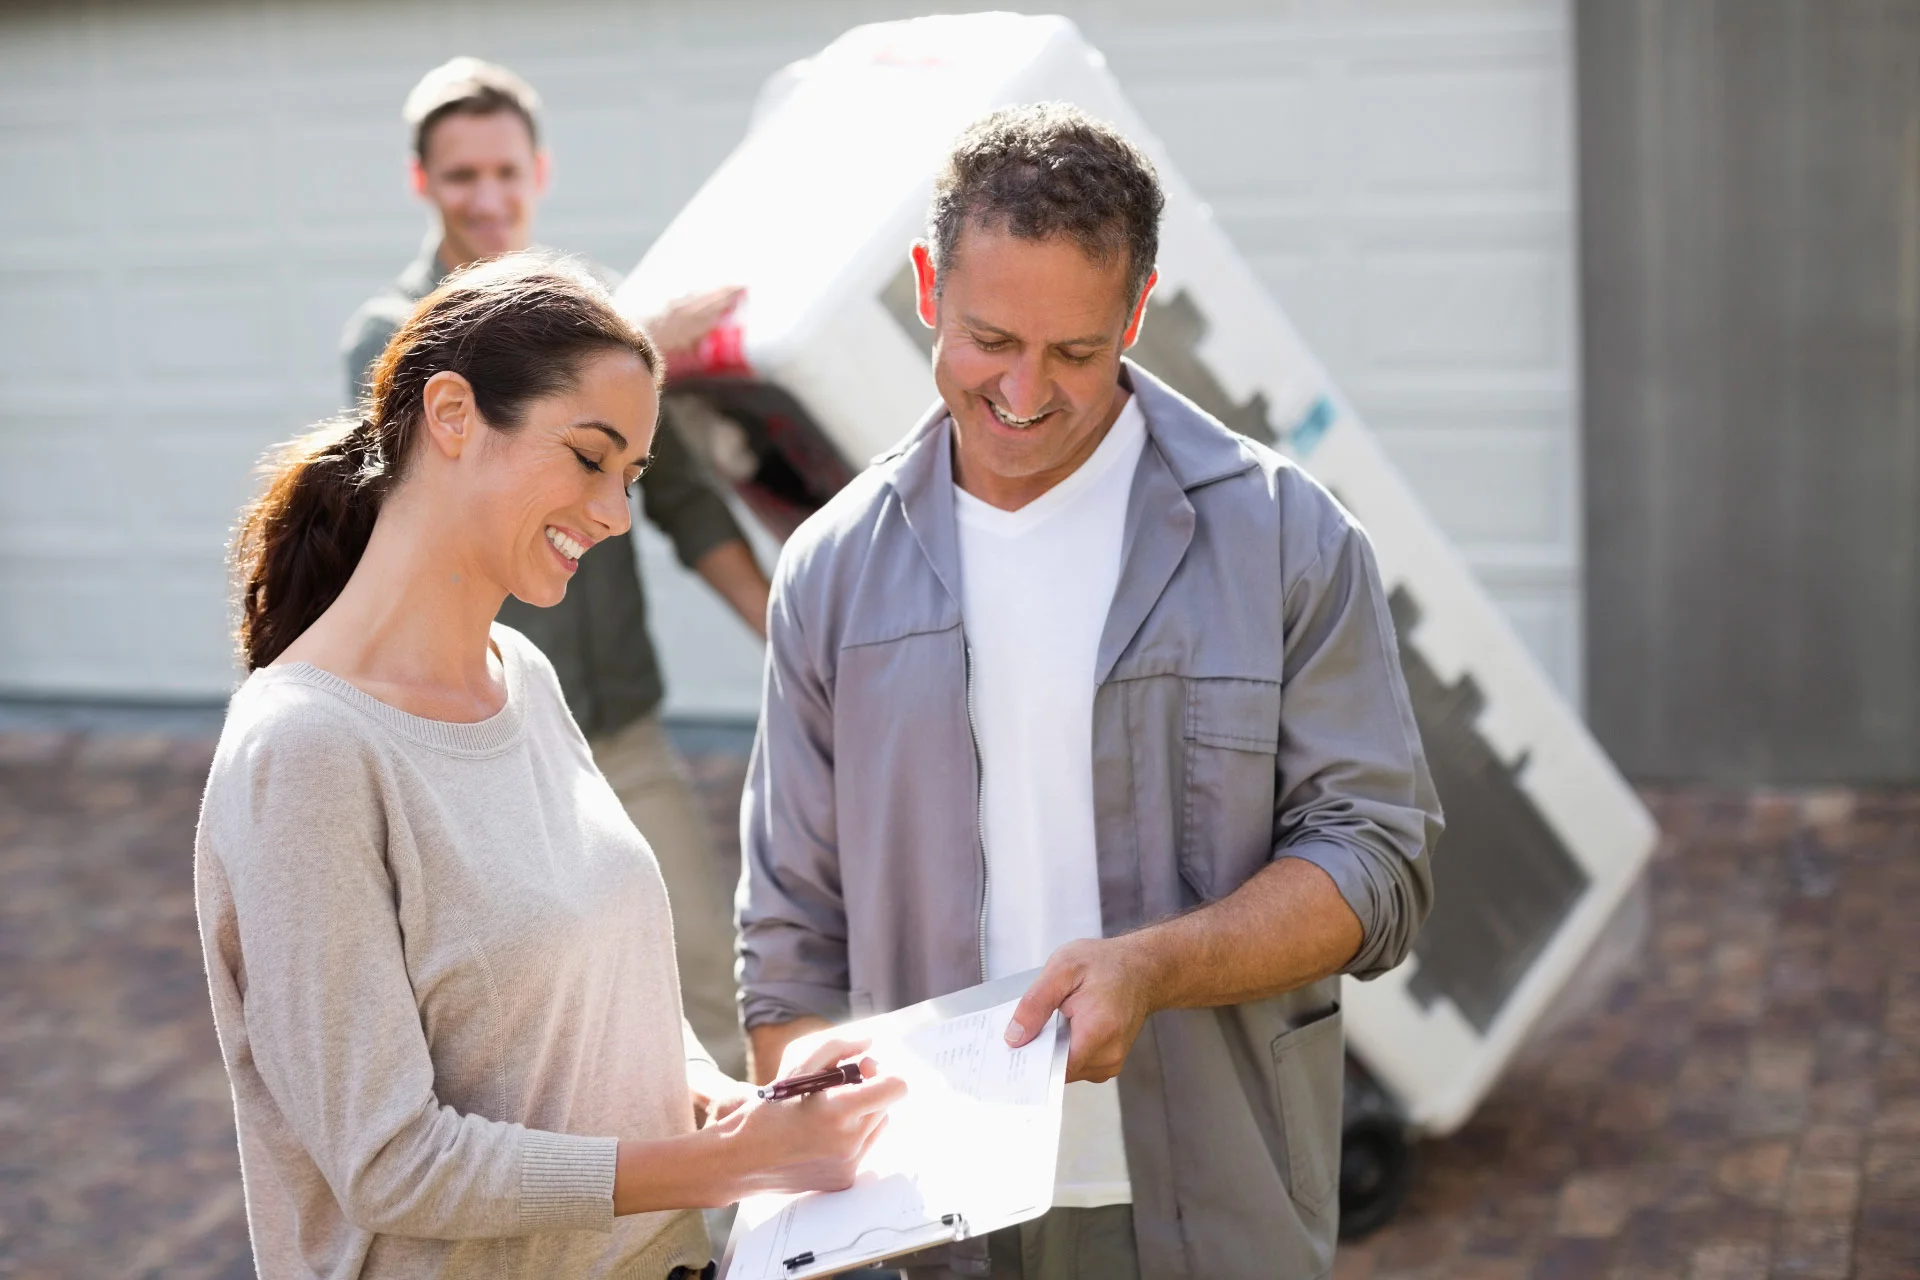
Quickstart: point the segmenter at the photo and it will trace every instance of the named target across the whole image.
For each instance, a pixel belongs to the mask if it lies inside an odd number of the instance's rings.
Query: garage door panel
[[[82,122],[56,121],[0,128],[0,209],[0,233],[10,238],[83,240],[98,236],[102,228],[102,212],[90,128]]]
[[[114,205],[115,221],[126,234],[139,239],[186,230],[199,237],[212,232],[260,228],[268,218],[271,192],[261,177],[272,172],[274,155],[265,127],[236,121],[230,110],[219,115],[188,115],[154,118],[142,113],[141,123],[116,129],[111,147],[111,166],[117,187],[131,197]]]
[[[1486,370],[1562,368],[1570,352],[1564,322],[1568,302],[1562,291],[1565,265],[1547,253],[1455,254],[1411,253],[1370,254],[1361,272],[1359,355],[1373,369],[1407,371],[1443,370],[1457,376],[1463,366]]]
[[[1578,521],[1577,494],[1569,483],[1571,438],[1554,428],[1492,428],[1443,420],[1412,427],[1376,428],[1377,433],[1426,506],[1470,555],[1480,546],[1559,547],[1572,557]]]
[[[1395,192],[1469,189],[1507,194],[1548,193],[1560,186],[1566,126],[1563,77],[1546,68],[1492,66],[1441,73],[1398,67],[1373,67],[1361,73],[1354,96],[1355,180],[1362,188]]]
[[[123,331],[129,335],[128,352],[138,375],[173,380],[219,376],[266,380],[276,373],[280,351],[278,289],[263,278],[266,264],[232,267],[224,271],[134,271],[122,289]]]
[[[407,150],[397,143],[394,116],[361,111],[291,124],[278,132],[279,140],[271,171],[278,173],[280,192],[290,221],[304,232],[319,231],[327,235],[381,233],[397,218],[411,215],[418,207],[407,188]]]
[[[548,130],[555,157],[550,208],[560,216],[618,213],[624,216],[645,216],[663,227],[680,205],[668,202],[656,175],[671,158],[671,145],[648,118],[641,101],[631,101],[624,107],[607,106],[553,113]]]
[[[50,271],[0,270],[0,374],[12,389],[46,388],[74,378],[92,380],[100,375],[103,352],[114,351],[105,288],[97,270]]]
[[[133,622],[122,638],[128,656],[162,673],[154,693],[174,698],[207,692],[223,693],[236,683],[238,675],[232,640],[229,588],[220,562],[197,556],[129,584],[120,614]]]
[[[298,74],[324,86],[374,77],[386,79],[394,119],[398,118],[399,102],[424,68],[450,56],[451,30],[446,12],[429,5],[397,3],[387,0],[329,0],[325,3],[275,3],[269,17],[268,49],[279,71]],[[372,97],[362,97],[355,106],[365,106]]]
[[[119,546],[124,535],[124,505],[118,501],[118,476],[136,462],[126,457],[110,416],[11,412],[0,418],[0,548],[57,559],[80,549],[108,550]]]
[[[195,414],[176,417],[149,417],[143,425],[143,436],[166,441],[165,447],[142,454],[138,480],[145,493],[141,506],[140,537],[170,555],[199,560],[223,554],[242,506],[256,492],[255,460],[264,455],[282,435],[262,430],[257,419],[250,416],[211,420]]]
[[[1205,83],[1153,83],[1129,88],[1129,98],[1152,124],[1171,153],[1180,157],[1182,174],[1215,203],[1250,196],[1266,200],[1300,198],[1312,191],[1323,168],[1314,118],[1318,111],[1307,67],[1294,65],[1258,79],[1235,79]]]
[[[98,687],[117,667],[145,683],[156,679],[157,672],[125,665],[125,631],[132,622],[125,607],[124,585],[129,569],[120,561],[10,551],[0,557],[0,596],[11,604],[0,612],[0,691],[80,691]]]
[[[190,8],[169,4],[141,4],[101,11],[93,30],[103,57],[107,83],[124,90],[139,86],[203,94],[223,88],[231,92],[237,78],[260,72],[271,32],[269,11],[265,5],[197,5]]]

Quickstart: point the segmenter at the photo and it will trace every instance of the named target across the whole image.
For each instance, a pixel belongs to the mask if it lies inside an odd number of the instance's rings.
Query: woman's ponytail
[[[514,253],[456,272],[416,306],[374,365],[366,417],[331,421],[285,445],[268,459],[264,491],[244,509],[231,554],[239,608],[238,646],[248,672],[271,663],[337,600],[367,548],[382,504],[402,476],[420,426],[426,382],[441,370],[458,373],[470,383],[481,418],[495,430],[517,429],[529,401],[573,389],[586,358],[610,350],[631,350],[659,378],[661,365],[645,332],[618,316],[603,285],[575,265],[535,253]]]
[[[331,421],[282,447],[268,462],[265,489],[243,512],[233,551],[240,599],[239,644],[248,671],[269,664],[329,607],[344,588],[370,539],[384,487],[378,484],[381,468],[372,458],[372,425],[364,419]]]

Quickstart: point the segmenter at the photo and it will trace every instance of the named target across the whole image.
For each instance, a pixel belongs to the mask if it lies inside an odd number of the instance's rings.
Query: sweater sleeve
[[[379,761],[372,747],[309,706],[245,736],[210,786],[203,828],[225,902],[227,945],[208,955],[216,990],[227,976],[240,997],[239,1058],[250,1058],[275,1106],[352,1224],[371,1232],[444,1239],[477,1238],[562,1230],[610,1230],[617,1139],[545,1132],[457,1111],[437,1100],[429,1050],[409,975],[387,854],[388,821]]]

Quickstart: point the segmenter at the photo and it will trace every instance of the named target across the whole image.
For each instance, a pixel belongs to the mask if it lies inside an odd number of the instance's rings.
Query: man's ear
[[[412,190],[417,197],[426,198],[428,177],[423,164],[417,155],[409,158],[409,179]]]
[[[536,196],[545,196],[551,175],[551,155],[544,147],[536,150],[534,158],[534,188]]]
[[[1157,283],[1158,275],[1156,269],[1150,275],[1135,306],[1130,322],[1123,336],[1123,349],[1131,346],[1136,340],[1143,323],[1144,315],[1148,301]]]
[[[462,374],[444,370],[433,375],[424,387],[422,425],[432,448],[446,458],[455,459],[472,444],[483,424],[478,414],[471,384]]]
[[[925,241],[916,241],[912,247],[910,255],[916,278],[916,294],[917,312],[923,323],[929,328],[937,328],[936,290],[937,273],[931,258],[930,248]]]

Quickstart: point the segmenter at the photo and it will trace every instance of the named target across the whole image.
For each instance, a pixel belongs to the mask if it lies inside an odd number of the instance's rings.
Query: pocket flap
[[[1187,680],[1185,738],[1203,745],[1253,752],[1277,753],[1282,692],[1279,682],[1236,678],[1204,678]]]

